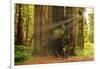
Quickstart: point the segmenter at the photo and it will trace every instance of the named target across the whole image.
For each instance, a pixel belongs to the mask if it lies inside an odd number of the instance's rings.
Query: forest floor
[[[51,56],[47,57],[36,57],[32,58],[24,63],[25,65],[32,64],[43,64],[56,63],[62,63],[71,62],[75,62],[88,61],[93,61],[94,60],[94,56],[86,56],[88,57],[84,56],[72,56],[67,58],[61,57],[56,57]]]

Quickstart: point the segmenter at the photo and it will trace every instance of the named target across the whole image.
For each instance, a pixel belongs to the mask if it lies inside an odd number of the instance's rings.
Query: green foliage
[[[84,23],[84,41],[85,43],[88,42],[88,25]]]
[[[59,28],[55,29],[53,34],[55,35],[52,37],[57,38],[61,38],[61,37],[64,33],[64,31]]]
[[[76,51],[76,55],[79,56],[89,56],[94,55],[94,47],[92,43],[85,43],[84,45],[84,49],[80,50],[82,49],[77,48]]]
[[[31,55],[29,51],[26,47],[20,45],[16,45],[15,48],[15,64],[23,63],[24,61],[29,59]]]
[[[89,18],[90,22],[88,23],[90,23],[89,36],[89,41],[92,43],[94,43],[94,14],[89,14],[90,20]]]
[[[88,23],[84,23],[84,42],[86,43],[87,42],[94,43],[94,15],[93,11],[87,15],[89,16],[88,19]]]
[[[93,12],[88,14],[89,15],[88,22],[89,23],[84,23],[84,48],[83,49],[77,48],[76,51],[76,55],[79,56],[91,56],[92,55],[93,57],[94,53],[94,45],[93,47],[94,39],[94,23],[93,19],[94,21],[94,16]]]

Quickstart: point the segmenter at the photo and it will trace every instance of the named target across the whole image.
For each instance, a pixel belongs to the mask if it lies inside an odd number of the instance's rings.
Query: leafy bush
[[[84,55],[87,55],[85,54],[90,55],[94,55],[94,44],[92,43],[85,43],[84,50]]]
[[[22,63],[29,58],[30,58],[31,54],[28,49],[23,46],[17,45],[19,46],[15,46],[15,64]]]
[[[94,47],[92,43],[85,43],[84,45],[84,49],[82,50],[78,48],[76,50],[76,55],[79,56],[89,56],[94,55]]]

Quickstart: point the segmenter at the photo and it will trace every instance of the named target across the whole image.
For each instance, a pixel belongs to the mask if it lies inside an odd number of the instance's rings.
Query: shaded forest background
[[[84,14],[86,11],[86,9],[81,7],[72,7],[54,6],[38,5],[20,4],[16,4],[15,7],[15,20],[14,25],[15,46],[15,64],[24,64],[24,62],[32,58],[39,57],[43,57],[54,56],[58,57],[61,56],[65,57],[66,55],[67,57],[74,56],[93,56],[94,54],[93,46],[94,42],[94,24],[93,19],[94,21],[94,17],[93,10],[91,14],[87,14],[89,15],[88,23],[87,24],[86,19],[84,15]]]

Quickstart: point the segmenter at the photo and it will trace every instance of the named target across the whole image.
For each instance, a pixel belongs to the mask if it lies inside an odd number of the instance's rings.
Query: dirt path
[[[82,57],[84,56],[80,57],[78,56],[68,57],[67,59],[62,57],[58,57],[58,58],[50,56],[48,57],[38,57],[32,58],[24,63],[27,64],[41,64],[54,63],[63,63],[70,62],[74,62],[87,61],[93,61],[94,59],[94,57],[92,56],[84,57],[86,56]]]

